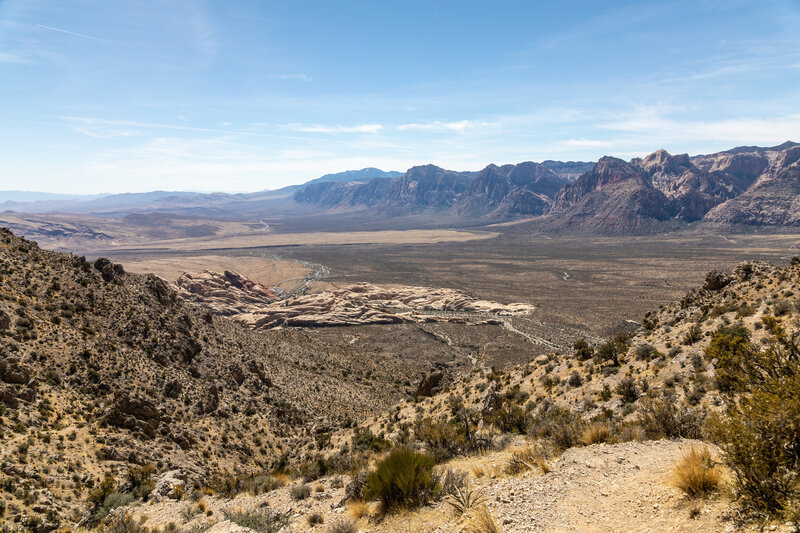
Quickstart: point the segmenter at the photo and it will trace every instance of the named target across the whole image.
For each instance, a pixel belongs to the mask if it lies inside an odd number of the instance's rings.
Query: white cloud
[[[409,131],[413,130],[426,131],[449,131],[463,133],[468,129],[473,128],[488,126],[488,122],[465,120],[454,122],[443,122],[437,121],[425,123],[411,123],[398,125],[397,129],[401,131]]]
[[[273,74],[269,77],[273,79],[284,80],[292,80],[306,82],[312,82],[312,77],[305,74],[299,73],[301,74]]]
[[[609,147],[613,144],[609,141],[596,140],[584,139],[571,139],[564,142],[564,145],[570,147],[592,148],[605,147]]]
[[[0,52],[0,63],[29,64],[33,62],[27,58],[17,54],[5,52]]]
[[[597,125],[601,129],[628,132],[665,141],[679,141],[683,142],[702,141],[723,141],[741,144],[782,142],[788,139],[800,139],[800,114],[765,118],[748,117],[714,121],[682,120],[669,118],[656,114],[636,114],[628,118]]]
[[[365,124],[349,126],[337,125],[333,126],[316,124],[308,125],[297,123],[290,123],[279,126],[282,129],[290,131],[316,133],[377,133],[384,128],[379,124]]]

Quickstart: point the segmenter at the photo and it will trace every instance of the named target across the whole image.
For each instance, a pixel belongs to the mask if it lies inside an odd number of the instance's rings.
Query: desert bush
[[[791,312],[794,306],[789,302],[785,300],[778,300],[773,304],[772,308],[774,316],[782,316],[786,314]]]
[[[352,521],[348,519],[344,518],[337,521],[330,525],[327,529],[327,533],[357,533],[357,528],[356,524]]]
[[[500,408],[493,412],[485,416],[485,420],[493,425],[500,431],[504,433],[509,433],[524,434],[527,430],[531,421],[531,417],[524,407],[511,399],[506,398]]]
[[[467,427],[462,414],[449,420],[426,418],[417,419],[414,424],[414,435],[417,440],[425,444],[437,464],[460,454],[464,453],[470,449],[470,444],[467,432]],[[466,417],[470,417],[469,412]],[[469,425],[472,426],[472,420]]]
[[[723,460],[733,473],[735,487],[742,496],[741,502],[752,514],[790,517],[797,514],[800,503],[800,381],[800,332],[789,333],[772,317],[763,317],[763,322],[770,334],[764,347],[760,348],[751,343],[744,330],[721,330],[715,333],[706,351],[708,358],[715,358],[720,390],[726,391],[727,407],[725,414],[712,420],[712,433],[724,453]]]
[[[620,381],[615,389],[615,391],[621,398],[624,403],[633,403],[639,398],[639,391],[637,385],[632,377],[625,377]]]
[[[358,500],[347,503],[347,508],[348,514],[355,520],[359,520],[363,517],[369,515],[369,505],[363,501]]]
[[[502,528],[497,523],[492,515],[486,506],[482,506],[470,515],[470,516],[465,527],[462,531],[465,533],[502,533]]]
[[[276,533],[288,525],[289,521],[289,514],[278,513],[269,508],[263,508],[253,511],[239,511],[231,513],[223,511],[226,519],[241,527],[249,528],[259,533]]]
[[[673,400],[649,398],[644,400],[639,410],[638,420],[644,432],[646,438],[650,439],[671,438],[698,438],[702,436],[703,423],[706,417],[706,412],[700,408],[679,407]]]
[[[380,435],[376,435],[368,428],[356,428],[352,437],[352,446],[354,450],[367,450],[379,452],[387,450],[391,447],[391,442]]]
[[[290,495],[292,499],[296,501],[303,500],[309,497],[311,492],[311,487],[306,484],[295,484],[289,488]]]
[[[588,445],[607,442],[610,440],[611,435],[611,431],[608,425],[597,422],[591,424],[585,429],[580,438],[581,444]]]
[[[708,448],[692,446],[674,466],[672,470],[673,484],[691,498],[696,498],[704,496],[718,489],[722,475],[722,471],[715,463]]]
[[[136,520],[129,513],[118,513],[107,521],[107,523],[103,524],[100,529],[105,533],[150,533],[152,530]]]
[[[312,527],[316,525],[323,524],[324,522],[324,518],[319,512],[315,512],[308,515],[307,520],[308,525]]]
[[[612,339],[600,345],[597,350],[595,357],[601,361],[610,361],[613,366],[620,366],[620,356],[627,352],[628,346],[624,341]]]
[[[687,345],[692,345],[699,341],[702,337],[702,330],[700,326],[694,323],[687,331],[684,335],[682,339],[682,344]]]
[[[132,492],[138,497],[147,500],[154,487],[153,476],[156,472],[156,467],[150,464],[146,464],[141,466],[134,466],[129,469],[126,478]]]
[[[586,360],[592,358],[594,355],[594,351],[593,347],[588,344],[585,339],[580,339],[573,344],[574,353],[576,357],[580,360]]]
[[[540,415],[534,418],[528,432],[531,436],[546,439],[551,442],[557,450],[565,450],[578,444],[579,439],[584,429],[585,424],[579,416],[574,414],[568,409],[564,409],[551,406],[542,410]]]
[[[643,360],[648,361],[655,357],[659,354],[656,348],[649,344],[641,344],[636,347],[634,352],[635,356],[638,360]]]
[[[131,493],[122,493],[114,491],[105,498],[103,502],[95,511],[95,519],[102,519],[109,515],[110,512],[119,507],[127,505],[133,501],[136,497]]]
[[[505,472],[512,475],[517,475],[523,472],[539,469],[544,473],[550,472],[550,467],[546,460],[543,452],[539,449],[532,446],[526,446],[513,452],[508,464],[505,469]]]
[[[434,461],[430,456],[404,448],[398,448],[390,453],[385,459],[378,464],[376,470],[369,474],[365,491],[366,500],[377,499],[381,501],[384,512],[400,507],[413,507],[422,504],[431,499],[436,488],[436,484],[432,476]]]

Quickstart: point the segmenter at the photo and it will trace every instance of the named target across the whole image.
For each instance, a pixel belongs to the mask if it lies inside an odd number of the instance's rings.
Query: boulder
[[[415,396],[427,397],[431,397],[442,389],[441,388],[444,378],[444,373],[441,371],[434,371],[427,374],[420,382],[415,393]]]
[[[149,399],[138,395],[123,392],[118,394],[114,402],[101,419],[109,425],[136,431],[147,437],[152,438],[156,437],[158,425],[164,418],[162,414]]]
[[[712,270],[706,275],[704,287],[705,290],[718,291],[731,283],[732,279],[728,274],[714,270]]]
[[[116,277],[124,274],[125,273],[122,265],[112,263],[109,259],[100,257],[96,260],[94,264],[95,269],[99,271],[104,281],[110,281]]]
[[[0,359],[0,380],[6,383],[23,385],[29,382],[31,374],[30,368],[13,358],[9,358],[7,359]]]
[[[166,499],[180,499],[187,484],[190,475],[188,471],[181,469],[176,469],[164,473],[155,481],[153,490],[150,495],[150,499],[156,502],[162,501]]]

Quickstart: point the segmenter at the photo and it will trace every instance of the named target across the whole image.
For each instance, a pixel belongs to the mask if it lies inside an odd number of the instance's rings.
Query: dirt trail
[[[512,323],[510,318],[502,318],[501,323],[506,330],[521,336],[534,344],[554,350],[558,350],[562,348],[559,345],[538,337],[533,336],[517,329]]]
[[[670,484],[671,468],[692,445],[706,445],[693,441],[662,441],[638,442],[570,449],[553,465],[550,473],[537,477],[505,479],[486,488],[490,511],[504,523],[504,533],[541,532],[622,532],[679,531],[705,533],[737,530],[728,518],[729,504],[721,497],[705,501],[692,502]],[[689,516],[692,509],[698,509],[699,513],[694,519]]]
[[[469,472],[479,465],[487,474],[473,481],[473,488],[482,493],[489,508],[504,533],[665,532],[710,533],[760,530],[754,525],[738,528],[730,518],[730,502],[724,494],[705,500],[689,500],[670,484],[671,468],[691,446],[707,444],[689,440],[662,440],[608,445],[602,444],[567,450],[560,459],[551,464],[552,471],[543,475],[531,472],[519,477],[507,477],[502,473],[510,455],[510,450],[456,459],[447,466]],[[307,500],[292,501],[287,487],[257,496],[242,495],[233,499],[204,498],[211,515],[196,514],[187,524],[184,516],[193,503],[168,500],[134,507],[136,518],[147,516],[150,525],[174,522],[186,528],[204,524],[216,533],[246,531],[225,520],[225,511],[257,509],[265,505],[291,516],[288,532],[313,531],[323,533],[329,525],[347,516],[347,509],[336,505],[345,495],[341,485],[333,486],[331,478],[323,478],[313,483],[317,488]],[[467,518],[456,516],[448,505],[439,502],[431,506],[388,516],[380,520],[364,518],[358,521],[358,531],[364,533],[458,533],[463,531]],[[309,527],[306,517],[317,512],[324,518],[324,525]],[[767,530],[788,533],[792,529],[785,524],[767,525]],[[345,483],[351,479],[343,476]]]

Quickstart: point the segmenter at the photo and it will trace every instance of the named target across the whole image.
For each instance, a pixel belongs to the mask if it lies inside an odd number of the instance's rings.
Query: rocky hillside
[[[705,217],[707,222],[735,225],[783,226],[796,227],[800,226],[800,146],[795,146],[781,151],[771,163],[765,156],[747,162],[758,168],[764,167],[764,171],[746,191],[709,211]],[[746,154],[736,154],[732,158],[748,157]]]
[[[5,230],[0,230],[0,433],[4,442],[0,452],[0,486],[9,488],[2,496],[7,517],[16,527],[53,526],[77,523],[90,508],[89,495],[107,475],[121,482],[134,465],[151,465],[158,473],[178,469],[185,483],[208,483],[227,472],[260,472],[285,460],[296,461],[300,443],[313,442],[315,427],[336,427],[362,415],[387,407],[403,396],[413,360],[351,350],[345,341],[336,345],[302,331],[288,330],[257,332],[188,304],[160,278],[126,273],[123,268],[102,258],[91,264],[82,257],[45,251]],[[251,291],[264,291],[229,274],[224,283],[241,285]]]
[[[685,154],[673,155],[663,150],[626,162],[617,158],[604,157],[590,170],[559,192],[546,214],[545,220],[551,228],[569,228],[612,233],[619,232],[630,233],[668,230],[694,221],[732,225],[796,226],[796,169],[792,170],[797,144],[788,142],[772,148],[744,147],[714,154],[691,157]]]
[[[653,225],[666,222],[670,217],[666,199],[663,193],[655,189],[646,177],[631,164],[613,157],[604,157],[588,172],[580,176],[573,184],[561,190],[554,200],[548,214],[553,224],[561,227],[576,226],[587,229],[625,232],[650,229]]]
[[[236,532],[249,516],[280,521],[286,531],[465,532],[488,531],[527,532],[546,531],[764,531],[764,517],[750,524],[730,490],[733,474],[720,464],[724,451],[702,441],[707,435],[709,414],[722,412],[732,398],[719,390],[717,361],[707,351],[715,332],[747,330],[754,345],[763,345],[776,324],[795,334],[800,307],[800,258],[783,267],[761,262],[740,263],[731,273],[709,272],[703,286],[689,292],[683,299],[646,315],[640,328],[631,335],[619,335],[597,346],[577,342],[574,352],[545,354],[510,370],[476,367],[462,376],[449,379],[433,374],[421,382],[415,397],[358,426],[327,434],[315,460],[325,468],[305,472],[286,488],[276,481],[267,489],[236,497],[208,493],[201,503],[173,499],[139,505],[125,511],[150,525],[173,522],[180,527]],[[429,454],[438,464],[434,470],[445,494],[416,509],[383,515],[378,504],[359,501],[367,471],[393,446],[410,446]],[[706,494],[688,494],[677,487],[677,466],[691,450],[707,450],[709,456],[699,468],[718,469],[718,484]],[[795,531],[791,520],[766,522],[769,531]],[[475,526],[484,504],[489,516],[481,530]]]

